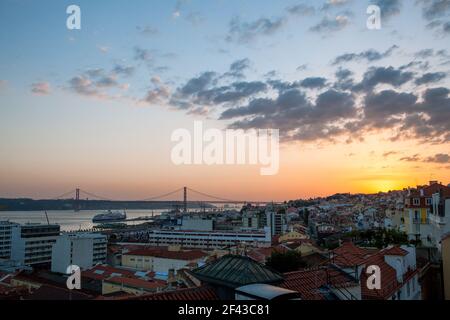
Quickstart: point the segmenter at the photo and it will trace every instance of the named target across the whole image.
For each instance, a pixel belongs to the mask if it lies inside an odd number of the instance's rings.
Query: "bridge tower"
[[[185,187],[183,188],[184,192],[183,205],[183,212],[186,213],[187,213],[187,187]]]
[[[75,196],[74,211],[76,212],[80,211],[80,190],[78,187],[75,191],[75,194],[76,192]]]

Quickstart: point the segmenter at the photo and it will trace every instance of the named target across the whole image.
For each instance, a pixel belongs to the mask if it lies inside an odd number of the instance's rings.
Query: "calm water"
[[[47,211],[48,216],[50,223],[60,224],[61,230],[68,231],[74,231],[82,229],[90,229],[97,224],[92,223],[92,219],[96,214],[107,212],[100,210],[88,210],[77,212],[70,210],[62,210],[60,211]],[[12,222],[23,223],[47,223],[45,213],[44,211],[0,211],[0,220],[8,220]],[[132,219],[142,217],[160,216],[159,215],[164,212],[168,212],[169,210],[160,209],[162,210],[126,210],[127,215],[127,219]],[[227,209],[240,209],[242,205],[230,205],[232,204],[226,206]],[[140,224],[146,221],[128,221],[127,224]]]
[[[70,231],[92,228],[96,224],[92,223],[92,219],[95,215],[107,211],[97,210],[88,210],[79,212],[69,211],[47,211],[50,223],[60,224],[61,230]],[[15,212],[6,211],[4,212],[0,212],[0,220],[7,220],[19,223],[47,223],[44,211],[13,211]],[[128,220],[129,219],[148,216],[157,216],[168,210],[126,210]],[[145,221],[134,221],[125,223],[129,224],[139,224]]]

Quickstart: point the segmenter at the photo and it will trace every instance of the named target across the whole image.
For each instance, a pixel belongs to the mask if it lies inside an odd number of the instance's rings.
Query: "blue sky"
[[[450,129],[436,118],[447,119],[447,99],[437,90],[429,92],[429,102],[421,104],[428,89],[449,88],[450,52],[450,1],[444,0],[404,1],[400,0],[244,1],[207,0],[163,1],[49,1],[1,0],[0,5],[0,112],[0,153],[3,163],[0,173],[0,194],[44,195],[77,183],[103,190],[112,184],[118,185],[106,192],[121,194],[119,174],[111,178],[108,170],[123,172],[129,186],[138,189],[140,172],[146,168],[149,176],[159,175],[146,189],[171,187],[162,182],[170,171],[170,134],[175,128],[191,126],[194,119],[206,120],[208,125],[223,128],[228,126],[242,128],[278,126],[285,140],[295,143],[317,145],[355,142],[371,134],[402,135],[403,144],[394,147],[402,150],[401,159],[416,155],[413,145],[428,140],[429,154],[416,156],[417,165],[432,164],[439,167],[427,168],[427,173],[448,164],[446,156],[433,163],[432,156],[449,154]],[[285,92],[309,101],[302,105],[296,100],[297,115],[301,121],[295,122],[276,105]],[[366,9],[369,4],[377,4],[383,9],[382,30],[368,30]],[[81,30],[67,30],[66,25],[66,7],[76,3],[81,9]],[[342,110],[329,109],[328,116],[317,115],[321,106],[342,98]],[[343,88],[336,74],[341,69],[351,72],[352,87]],[[382,107],[387,103],[401,107],[408,100],[412,109],[388,113]],[[39,184],[29,181],[57,175],[40,189]],[[99,172],[96,182],[87,179],[103,165],[105,172]],[[184,175],[196,183],[194,175],[197,171],[191,168]],[[433,96],[445,109],[439,110],[431,105]],[[424,126],[417,123],[418,117],[432,117]],[[349,60],[332,64],[338,58],[345,54]],[[277,111],[273,118],[261,110]],[[207,172],[218,178],[226,172]],[[381,90],[392,90],[395,97],[384,94]],[[386,142],[386,154],[393,147]],[[286,87],[282,89],[274,86],[275,82]],[[315,100],[323,94],[322,104]],[[199,81],[205,81],[205,85],[199,89]],[[69,168],[78,168],[79,172],[70,172]],[[389,124],[380,126],[380,119]]]

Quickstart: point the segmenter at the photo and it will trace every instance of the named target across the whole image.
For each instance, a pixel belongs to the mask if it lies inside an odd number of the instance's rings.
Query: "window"
[[[431,205],[431,203],[432,199],[430,198],[426,198],[426,205]]]
[[[414,198],[413,201],[413,205],[420,205],[420,199],[418,198]]]

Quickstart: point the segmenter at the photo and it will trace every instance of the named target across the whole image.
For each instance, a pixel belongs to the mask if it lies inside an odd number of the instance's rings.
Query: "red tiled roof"
[[[180,251],[172,251],[156,249],[138,249],[124,254],[125,255],[144,256],[148,256],[168,259],[172,259],[190,261],[200,259],[209,255],[205,252],[200,250]]]
[[[288,251],[288,249],[282,246],[278,245],[277,246],[258,248],[255,249],[250,251],[247,255],[249,257],[256,261],[261,263],[265,263],[268,257],[270,257],[274,252],[278,252],[283,253],[287,251]]]
[[[327,284],[332,286],[339,287],[357,286],[358,284],[348,276],[342,272],[328,267],[321,267],[321,268],[284,273],[284,280],[280,287],[299,292],[303,300],[324,300],[325,298],[319,289]]]
[[[387,249],[380,251],[385,255],[404,256],[408,255],[408,251],[405,250],[398,246],[394,246],[390,248],[387,248]]]
[[[37,289],[30,294],[24,296],[24,300],[88,300],[93,298],[93,296],[84,293],[77,290],[72,291],[67,289],[57,287],[49,285],[42,285]]]
[[[343,267],[350,266],[362,265],[366,260],[366,258],[370,255],[371,251],[366,249],[357,247],[351,242],[344,242],[344,244],[337,248],[332,251],[333,257],[333,261],[335,264]]]
[[[106,279],[110,277],[114,274],[114,275],[118,276],[119,275],[125,277],[135,277],[135,271],[133,271],[122,269],[112,267],[105,265],[97,265],[90,269],[85,271],[82,271],[82,277],[91,278],[91,279],[100,280]]]
[[[155,289],[166,286],[166,285],[165,281],[160,280],[156,280],[148,281],[140,279],[124,277],[120,277],[116,276],[104,281],[106,282],[123,285],[135,288],[150,289]]]
[[[131,298],[133,300],[156,300],[179,301],[203,301],[220,300],[213,288],[206,286],[202,286],[198,287],[178,290],[145,295],[140,296]]]

